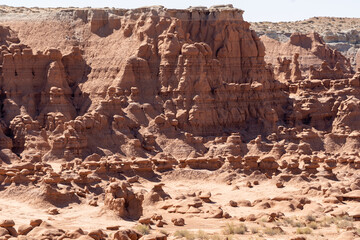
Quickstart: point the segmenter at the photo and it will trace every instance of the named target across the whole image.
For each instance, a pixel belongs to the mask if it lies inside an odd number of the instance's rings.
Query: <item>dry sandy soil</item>
[[[346,214],[358,208],[358,202],[354,201],[327,203],[322,193],[334,188],[337,189],[346,188],[346,183],[351,184],[347,179],[355,177],[345,169],[341,169],[337,175],[341,177],[336,181],[324,178],[307,178],[304,174],[286,183],[280,188],[275,185],[280,180],[266,178],[260,173],[254,173],[250,176],[229,170],[210,171],[206,170],[181,169],[162,174],[161,181],[141,178],[133,185],[133,189],[145,192],[160,183],[164,183],[163,190],[168,195],[167,200],[145,205],[142,219],[160,214],[167,225],[160,227],[151,224],[149,228],[140,227],[137,221],[119,218],[116,213],[104,209],[103,199],[100,195],[97,207],[82,203],[72,203],[65,207],[59,208],[59,214],[53,215],[48,212],[49,206],[29,198],[28,187],[16,191],[21,197],[16,197],[9,191],[1,200],[1,215],[3,219],[13,219],[19,225],[27,224],[34,219],[41,219],[52,225],[67,231],[73,230],[77,227],[89,232],[95,229],[101,229],[111,237],[117,231],[105,230],[109,227],[118,226],[122,229],[134,228],[141,232],[145,233],[149,230],[151,234],[165,234],[172,238],[178,238],[182,236],[188,239],[198,238],[203,239],[221,239],[226,237],[236,239],[296,239],[296,236],[308,239],[324,239],[343,238],[345,232],[353,237],[344,239],[355,239],[355,235],[349,233],[359,228],[359,224]],[[211,193],[210,202],[206,203],[196,197],[199,192]],[[182,218],[186,221],[184,226],[175,226],[170,222],[174,218]],[[200,203],[200,207],[189,209],[188,204]],[[217,209],[229,214],[226,218],[218,214]],[[306,199],[304,206],[300,206],[300,199]],[[333,215],[325,214],[335,208]],[[274,219],[268,217],[272,214],[277,215]],[[164,206],[168,207],[165,211]]]

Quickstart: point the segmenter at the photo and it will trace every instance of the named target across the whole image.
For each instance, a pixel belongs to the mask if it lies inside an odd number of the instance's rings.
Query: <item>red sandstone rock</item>
[[[115,182],[110,184],[106,190],[105,199],[104,203],[106,208],[114,211],[121,217],[125,217],[138,219],[142,214],[142,202],[144,198],[143,194],[138,193],[134,193],[125,182],[119,183]]]
[[[184,226],[185,224],[185,220],[182,218],[174,218],[171,220],[175,226]]]
[[[133,230],[127,229],[129,230],[121,230],[116,232],[113,237],[114,240],[121,240],[126,239],[137,240],[143,236],[137,232]]]
[[[17,231],[19,235],[26,235],[34,228],[30,225],[22,225],[20,226],[19,226]]]
[[[293,33],[288,42],[284,43],[279,42],[266,36],[262,36],[261,39],[264,43],[266,50],[265,60],[275,66],[280,66],[277,75],[282,72],[288,74],[285,76],[279,76],[280,79],[301,79],[299,70],[299,66],[302,73],[308,75],[310,69],[310,76],[311,74],[312,68],[319,68],[324,60],[328,64],[330,69],[336,69],[340,71],[336,73],[335,71],[327,75],[331,78],[340,78],[344,76],[348,73],[352,73],[351,65],[349,59],[346,58],[339,52],[330,48],[317,33],[301,34],[303,33]],[[293,62],[294,66],[291,71],[289,65],[294,54],[299,54],[299,57],[295,58]],[[278,63],[276,62],[279,57],[288,59],[286,65],[282,60]],[[318,79],[314,75],[314,79]]]

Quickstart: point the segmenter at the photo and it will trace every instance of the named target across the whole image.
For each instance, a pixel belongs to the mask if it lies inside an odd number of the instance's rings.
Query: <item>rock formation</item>
[[[75,12],[75,17],[88,33],[89,46],[73,47],[67,55],[58,50],[50,48],[34,54],[28,43],[14,43],[12,27],[4,27],[1,71],[3,95],[2,100],[3,137],[2,148],[11,150],[6,152],[8,161],[62,162],[66,168],[74,169],[73,164],[100,174],[112,172],[133,172],[143,174],[173,169],[173,167],[216,170],[227,164],[240,169],[267,171],[278,171],[287,154],[307,154],[311,158],[314,150],[330,156],[354,142],[344,135],[339,143],[335,134],[350,134],[358,130],[351,120],[344,120],[355,110],[346,110],[351,102],[350,98],[357,99],[359,77],[353,76],[350,62],[338,52],[328,47],[318,34],[292,34],[288,43],[280,43],[265,37],[266,59],[272,59],[275,53],[279,55],[274,72],[264,61],[265,49],[261,41],[242,18],[242,11],[227,5],[210,8],[191,8],[179,11],[156,7],[133,10],[94,10],[86,9]],[[101,40],[106,47],[100,50],[91,46]],[[80,176],[82,182],[93,181],[85,174]],[[329,97],[325,99],[317,97],[325,92]],[[11,151],[21,157],[11,159]],[[120,44],[109,44],[115,40]]]
[[[138,219],[142,214],[142,202],[144,198],[144,195],[134,193],[125,183],[111,183],[107,189],[106,188],[104,204],[108,209],[116,211],[120,217],[129,218],[133,218]]]
[[[297,54],[296,61],[303,75],[309,75],[312,68],[321,68],[324,61],[328,64],[328,68],[338,70],[337,75],[343,74],[337,78],[343,77],[342,75],[349,73],[349,75],[353,73],[352,67],[349,60],[338,51],[332,49],[326,44],[318,33],[313,32],[308,34],[298,33],[294,33],[290,36],[289,41],[284,43],[268,37],[266,36],[261,36],[261,39],[264,43],[266,50],[266,54],[265,59],[267,63],[270,63],[275,66],[280,65],[286,65],[286,61],[279,62],[278,58],[286,58],[290,60]],[[348,75],[343,78],[351,77]],[[286,66],[282,66],[283,69]],[[286,72],[284,69],[282,72]]]
[[[358,59],[359,53],[359,46],[360,38],[359,34],[360,28],[360,18],[320,17],[313,17],[305,20],[290,22],[253,22],[251,28],[260,36],[266,35],[268,37],[281,42],[287,42],[292,33],[299,33],[306,34],[315,31],[321,36],[326,44],[331,48],[339,51],[343,55],[349,59],[353,68],[357,68],[360,67]]]
[[[111,12],[100,10],[84,10],[88,17],[82,19],[84,25],[89,21],[92,37],[99,39],[106,33],[108,39],[119,38],[134,51],[123,54],[89,59],[87,55],[83,57],[79,48],[74,47],[70,54],[64,55],[58,50],[51,49],[33,54],[30,48],[23,44],[3,46],[2,76],[4,93],[2,117],[14,136],[13,151],[21,156],[39,152],[43,161],[83,159],[94,152],[102,155],[117,154],[127,158],[134,157],[150,158],[161,152],[172,155],[177,159],[203,156],[206,152],[205,144],[214,136],[222,134],[225,127],[232,132],[245,131],[244,139],[248,140],[260,134],[269,134],[276,129],[277,122],[282,120],[286,111],[287,97],[282,84],[274,80],[264,61],[264,47],[260,40],[241,16],[242,11],[225,5],[210,9],[194,8],[182,11],[172,11],[160,7],[129,12]],[[89,48],[89,54],[94,54],[97,49]],[[104,64],[109,69],[104,72],[100,69]],[[28,139],[34,139],[36,143],[29,145]],[[153,22],[144,24],[150,17]],[[128,18],[126,13],[135,17]]]

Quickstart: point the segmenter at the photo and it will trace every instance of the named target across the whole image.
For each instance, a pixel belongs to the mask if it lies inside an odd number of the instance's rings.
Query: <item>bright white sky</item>
[[[301,20],[316,16],[349,17],[360,17],[360,0],[56,0],[0,0],[0,5],[35,7],[67,7],[71,6],[78,7],[104,7],[127,8],[134,8],[153,5],[162,5],[168,8],[186,8],[190,6],[208,6],[223,4],[232,4],[236,7],[245,10],[244,17],[245,21],[288,21]]]

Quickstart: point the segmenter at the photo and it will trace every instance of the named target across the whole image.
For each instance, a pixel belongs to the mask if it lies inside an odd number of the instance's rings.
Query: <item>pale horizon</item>
[[[83,7],[102,8],[104,7],[125,8],[129,9],[155,5],[161,5],[167,8],[185,9],[191,6],[204,6],[209,7],[215,5],[231,4],[235,7],[244,10],[244,20],[251,22],[268,21],[272,22],[285,21],[295,21],[307,19],[313,17],[335,17],[360,18],[360,1],[356,0],[343,0],[340,5],[338,0],[277,0],[273,1],[263,0],[256,1],[234,0],[221,1],[217,0],[212,1],[198,0],[191,0],[173,1],[159,0],[119,1],[113,0],[91,1],[79,0],[75,2],[72,0],[65,0],[55,3],[51,1],[41,0],[36,0],[25,2],[22,0],[14,0],[10,1],[0,0],[0,5],[5,5],[17,7],[40,7],[44,8],[49,7]]]

